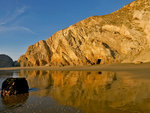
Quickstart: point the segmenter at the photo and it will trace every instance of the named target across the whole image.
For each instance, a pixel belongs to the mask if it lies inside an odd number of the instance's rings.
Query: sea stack
[[[93,16],[79,22],[65,29],[61,30],[57,32],[46,40],[42,40],[33,45],[29,46],[25,54],[20,57],[18,61],[21,66],[52,66],[81,65],[92,65],[96,64],[123,63],[135,63],[144,62],[142,63],[150,62],[150,4],[150,0],[137,0],[125,6],[119,10],[107,15],[101,16]]]

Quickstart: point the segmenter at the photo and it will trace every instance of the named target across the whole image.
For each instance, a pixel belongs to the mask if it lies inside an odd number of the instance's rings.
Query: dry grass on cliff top
[[[12,67],[4,68],[0,68],[0,72],[2,70],[43,70],[58,71],[146,71],[150,70],[150,63],[147,63],[143,64],[105,64],[101,65],[87,66],[69,66],[59,67],[55,66],[49,67],[45,66],[31,67]]]

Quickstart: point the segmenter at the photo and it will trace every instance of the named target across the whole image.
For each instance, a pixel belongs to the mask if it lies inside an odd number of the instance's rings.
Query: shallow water
[[[0,98],[0,113],[150,113],[150,76],[149,72],[136,71],[124,72],[112,72],[90,71],[41,71],[37,70],[31,71],[26,71],[20,70],[22,71],[16,72],[17,71],[11,72],[6,71],[4,72],[0,71],[0,89],[3,82],[7,78],[12,77],[24,77],[27,79],[30,89],[28,94],[19,95],[15,96],[11,96],[6,99]]]

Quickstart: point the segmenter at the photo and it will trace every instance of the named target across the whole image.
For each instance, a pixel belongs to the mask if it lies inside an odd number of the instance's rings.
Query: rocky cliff
[[[21,66],[41,66],[45,65],[49,66],[54,65],[60,66],[69,65],[86,65],[110,63],[131,63],[150,62],[150,4],[150,0],[137,0],[125,6],[119,10],[108,15],[100,16],[93,16],[79,22],[65,29],[59,31],[46,40],[47,41],[42,40],[33,45],[28,47],[27,51],[24,55],[19,58],[18,62],[20,62]]]
[[[9,56],[2,54],[0,54],[0,67],[12,67],[14,62],[13,61]]]

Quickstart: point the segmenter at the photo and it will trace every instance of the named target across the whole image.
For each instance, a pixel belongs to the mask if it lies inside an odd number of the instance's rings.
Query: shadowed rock
[[[7,96],[19,94],[29,93],[28,92],[29,89],[27,81],[25,78],[8,78],[3,82],[2,86],[2,90],[1,95],[2,97]]]
[[[0,67],[12,67],[13,65],[13,61],[9,56],[2,54],[0,54]]]
[[[20,63],[16,61],[14,61],[13,66],[15,67],[19,67],[20,65]]]

